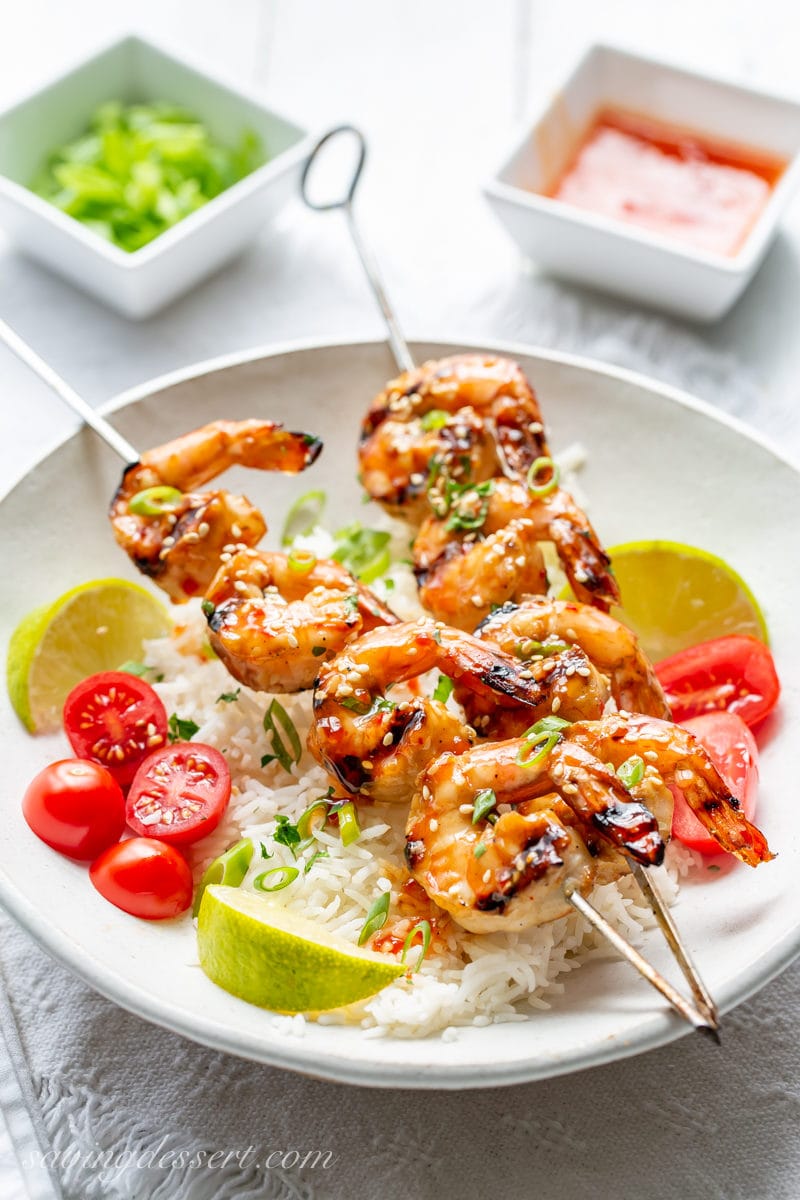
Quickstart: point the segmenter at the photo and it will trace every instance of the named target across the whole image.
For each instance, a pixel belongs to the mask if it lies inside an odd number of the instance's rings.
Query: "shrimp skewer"
[[[323,663],[338,654],[349,642],[370,629],[398,622],[394,614],[339,564],[331,561],[297,560],[280,552],[266,552],[240,547],[222,553],[222,563],[207,592],[205,605],[211,646],[234,677],[248,687],[267,692],[294,692],[312,687]]]
[[[373,630],[346,647],[333,661],[322,665],[314,696],[314,720],[308,746],[317,759],[351,794],[382,801],[408,801],[420,771],[432,758],[446,750],[459,754],[468,749],[475,735],[443,702],[419,697],[395,700],[391,688],[437,668],[465,687],[492,696],[501,704],[547,705],[547,684],[532,678],[519,661],[463,632],[451,629],[428,618]]]
[[[485,494],[474,488],[463,491],[445,516],[430,515],[421,526],[411,550],[422,604],[437,617],[461,628],[473,628],[497,607],[547,589],[547,579],[540,554],[540,543],[554,542],[563,568],[578,599],[605,610],[619,601],[618,587],[609,568],[610,560],[585,514],[565,491],[556,489],[544,497],[535,497],[522,485],[500,477],[485,485]]]
[[[602,761],[617,768],[635,755],[653,767],[667,786],[678,788],[697,817],[722,848],[750,866],[756,866],[773,858],[764,835],[740,811],[740,801],[730,791],[703,747],[689,731],[668,722],[640,714],[621,713],[608,716],[599,721],[576,723],[564,731],[563,741],[583,748]],[[648,774],[646,769],[642,787]]]
[[[479,483],[500,473],[521,481],[536,459],[548,455],[541,414],[535,393],[516,362],[485,354],[465,354],[426,363],[391,380],[372,403],[363,423],[359,454],[361,478],[366,491],[394,515],[418,522],[427,511],[426,492],[432,460],[453,480]]]
[[[547,672],[564,682],[559,691],[559,715],[569,720],[599,720],[610,696],[617,708],[670,720],[670,711],[660,683],[635,634],[617,620],[591,606],[532,595],[517,604],[509,602],[490,615],[475,631],[475,635],[526,661],[534,672]],[[483,703],[480,697],[457,693],[471,723],[482,735],[501,738],[521,735],[530,723],[527,711],[496,710]],[[586,656],[592,671],[574,660],[576,648]]]
[[[228,543],[255,546],[267,530],[263,516],[246,498],[221,490],[202,492],[195,490],[234,465],[293,474],[303,470],[317,459],[322,447],[320,440],[306,434],[289,432],[273,422],[256,419],[244,421],[217,421],[144,453],[139,461],[127,467],[110,506],[109,516],[115,538],[138,568],[167,592],[174,601],[181,602],[205,592],[218,567],[221,553]],[[147,504],[148,492],[156,488],[170,492],[168,502]]]

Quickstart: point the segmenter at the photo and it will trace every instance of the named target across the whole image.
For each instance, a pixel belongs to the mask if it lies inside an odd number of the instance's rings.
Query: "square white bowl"
[[[306,131],[265,106],[259,98],[137,35],[118,40],[0,114],[0,223],[23,252],[130,317],[143,318],[153,313],[240,252],[265,221],[276,213],[298,187],[300,170],[312,143]],[[123,251],[28,189],[52,149],[84,133],[95,107],[114,98],[129,103],[162,100],[178,104],[197,114],[217,141],[234,145],[245,128],[259,135],[270,160],[134,253]]]
[[[800,175],[800,104],[598,43],[590,47],[555,96],[550,98],[483,189],[491,206],[525,255],[554,275],[699,320],[713,321],[725,314],[755,274],[777,230],[778,221]],[[637,226],[589,212],[540,194],[560,177],[597,112],[606,106],[631,111],[723,141],[757,149],[787,160],[788,164],[742,246],[734,257],[705,252]]]

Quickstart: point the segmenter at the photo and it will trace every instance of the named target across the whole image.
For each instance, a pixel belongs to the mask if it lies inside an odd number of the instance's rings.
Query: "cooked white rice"
[[[272,899],[355,944],[367,913],[381,891],[395,888],[403,858],[405,812],[404,806],[367,806],[358,812],[362,833],[356,843],[344,848],[337,833],[316,831],[315,844],[294,860],[288,848],[273,841],[276,814],[286,814],[294,823],[313,800],[327,791],[328,777],[307,752],[288,775],[277,761],[261,768],[261,758],[270,748],[261,722],[271,697],[242,688],[233,702],[219,699],[237,689],[221,662],[203,655],[205,620],[195,602],[176,611],[180,626],[175,636],[148,643],[145,662],[164,678],[156,685],[168,711],[199,724],[196,740],[215,746],[225,754],[233,780],[233,797],[221,826],[195,849],[193,865],[198,877],[208,862],[244,835],[270,853],[269,867],[300,865],[299,877]],[[327,1023],[360,1022],[367,1036],[417,1037],[435,1033],[452,1038],[456,1026],[525,1020],[533,1010],[547,1008],[563,988],[562,978],[592,954],[605,954],[606,946],[577,914],[521,933],[471,934],[446,921],[443,935],[412,979],[401,978],[364,1004],[318,1018]],[[635,945],[654,921],[630,878],[594,889],[591,902]],[[666,900],[673,901],[679,881],[696,859],[692,852],[672,844],[665,866],[654,873]],[[404,615],[417,616],[416,591],[410,569],[401,565],[392,568],[391,604]],[[311,719],[310,694],[279,697],[304,741]],[[269,1017],[288,1033],[302,1034],[305,1019]],[[267,866],[257,852],[244,885]],[[310,543],[318,554],[330,550],[320,534]],[[304,873],[303,867],[318,850],[328,851]]]

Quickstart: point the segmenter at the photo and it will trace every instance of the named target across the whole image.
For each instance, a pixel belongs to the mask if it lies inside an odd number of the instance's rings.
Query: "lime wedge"
[[[55,601],[34,610],[24,617],[11,636],[7,656],[7,683],[10,700],[17,715],[30,731],[36,733],[52,732],[60,727],[63,703],[70,690],[81,680],[97,672],[117,669],[128,660],[141,657],[143,640],[165,635],[170,627],[170,618],[164,606],[140,585],[113,578],[87,582],[68,591]]]
[[[613,569],[621,590],[623,607],[612,609],[612,614],[638,633],[647,656],[656,662],[692,645],[729,634],[749,634],[767,643],[768,637],[765,620],[753,595],[745,581],[722,559],[697,547],[665,541],[626,543],[609,550]]]
[[[373,995],[405,972],[405,967],[395,959],[353,945],[321,930],[317,925],[253,893],[221,885],[209,885],[203,895],[198,920],[198,949],[201,967],[214,983],[247,1002],[282,1013],[321,1012],[350,1004]]]

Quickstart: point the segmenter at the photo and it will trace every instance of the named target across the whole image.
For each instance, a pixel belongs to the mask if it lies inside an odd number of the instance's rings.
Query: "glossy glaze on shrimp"
[[[610,696],[617,708],[670,720],[669,707],[658,679],[635,634],[613,617],[585,604],[532,595],[518,604],[508,602],[485,619],[474,633],[528,663],[533,671],[546,673],[553,683],[560,678],[562,687],[553,691],[559,696],[557,713],[570,721],[600,719]],[[458,695],[472,725],[484,736],[503,738],[520,735],[530,723],[526,710],[498,712],[483,704],[479,697]],[[576,649],[584,654],[589,663],[574,660]]]
[[[394,515],[416,522],[427,513],[426,493],[432,461],[454,481],[480,482],[500,473],[521,481],[536,458],[548,455],[541,413],[534,391],[517,364],[508,359],[482,354],[465,354],[426,363],[392,380],[373,401],[363,423],[359,453],[361,479],[367,493]]]
[[[422,604],[435,616],[459,628],[473,629],[497,607],[546,590],[547,582],[540,551],[541,543],[552,542],[575,594],[582,601],[604,610],[620,600],[618,588],[610,569],[610,561],[588,519],[569,494],[558,488],[545,497],[533,497],[526,487],[506,479],[496,479],[485,485],[483,494],[473,488],[461,492],[445,516],[431,515],[423,522],[411,550]]]
[[[597,722],[582,722],[571,725],[564,731],[562,743],[581,747],[597,758],[616,768],[633,756],[639,756],[647,767],[653,767],[666,785],[678,788],[695,814],[720,847],[752,867],[773,858],[763,833],[739,811],[739,799],[732,794],[702,745],[688,730],[669,722],[642,715],[622,712],[610,715]]]
[[[239,546],[221,554],[222,563],[207,592],[205,605],[211,646],[233,676],[248,687],[267,692],[294,692],[312,687],[323,663],[340,652],[348,643],[370,629],[398,622],[393,613],[340,564],[307,556],[254,550]]]
[[[267,530],[263,515],[245,498],[222,490],[198,491],[203,485],[234,465],[295,474],[312,464],[321,452],[322,442],[307,434],[290,432],[270,421],[252,419],[243,421],[217,421],[144,453],[140,461],[127,467],[110,507],[109,515],[116,540],[142,572],[150,577],[178,603],[204,593],[218,568],[223,547],[232,542],[254,547]],[[181,494],[172,497],[167,510],[146,515],[130,508],[147,489],[167,487]]]
[[[445,753],[420,775],[406,828],[406,859],[411,873],[433,899],[470,930],[518,929],[556,919],[571,910],[564,891],[569,885],[585,893],[597,880],[602,867],[604,882],[628,870],[621,850],[647,865],[661,861],[671,816],[671,794],[662,786],[661,821],[623,786],[610,769],[577,747],[563,749],[559,756],[533,762],[526,742],[515,740],[474,747],[460,757]],[[475,814],[476,801],[489,795],[494,805],[486,815]]]
[[[420,769],[444,749],[462,753],[471,743],[475,734],[442,702],[422,697],[400,698],[392,695],[392,688],[436,668],[468,689],[493,695],[499,703],[541,705],[546,692],[540,683],[525,674],[519,661],[465,633],[425,619],[374,630],[349,645],[338,657],[322,666],[314,696],[314,720],[308,746],[319,762],[351,793],[383,801],[409,801]]]

